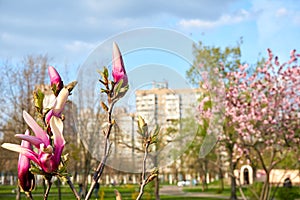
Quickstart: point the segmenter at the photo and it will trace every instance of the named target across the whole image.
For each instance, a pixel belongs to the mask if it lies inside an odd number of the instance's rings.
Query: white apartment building
[[[168,88],[167,84],[158,84],[154,83],[152,89],[146,90],[138,90],[135,92],[136,100],[136,115],[142,116],[148,124],[150,131],[156,124],[162,129],[162,138],[159,139],[164,144],[160,145],[159,154],[159,164],[161,174],[160,177],[161,180],[168,180],[171,184],[174,180],[174,166],[170,165],[175,161],[176,169],[180,170],[180,160],[177,159],[181,156],[185,149],[194,137],[195,132],[189,133],[182,130],[181,121],[187,118],[194,117],[197,111],[198,101],[202,90],[189,88],[181,89],[172,89]],[[169,134],[163,130],[171,127],[178,131]]]
[[[136,111],[137,115],[143,116],[149,125],[157,124],[161,126],[167,125],[171,122],[175,120],[179,121],[184,118],[189,117],[194,112],[197,105],[197,99],[201,96],[201,91],[198,89],[187,88],[185,89],[169,89],[166,83],[164,87],[160,83],[159,87],[154,87],[149,90],[138,90],[135,92],[136,98]]]

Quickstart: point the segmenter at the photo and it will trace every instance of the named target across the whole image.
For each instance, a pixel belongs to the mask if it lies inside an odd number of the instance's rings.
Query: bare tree
[[[0,131],[3,135],[3,139],[0,143],[7,142],[18,143],[14,137],[15,134],[24,132],[27,127],[20,113],[24,110],[33,115],[34,107],[32,102],[33,92],[36,86],[45,84],[46,78],[46,72],[49,59],[47,55],[32,56],[27,56],[20,63],[14,64],[12,62],[6,61],[4,65],[0,67],[1,79],[1,90],[0,101],[1,105],[0,110]],[[0,165],[7,171],[16,172],[18,158],[18,154],[5,150],[1,150],[6,152],[1,154]],[[20,191],[18,188],[16,199],[20,199]]]
[[[78,181],[83,185],[83,193],[87,190],[88,182],[88,176],[94,173],[93,169],[97,166],[94,166],[96,162],[95,161],[96,159],[100,160],[100,157],[103,145],[100,137],[102,137],[103,124],[105,117],[100,105],[100,101],[102,97],[100,94],[100,90],[96,91],[92,88],[94,82],[88,82],[92,79],[84,80],[88,77],[84,75],[78,77],[79,84],[78,85],[78,89],[75,94],[73,100],[73,116],[75,124],[74,129],[75,127],[77,142],[71,146],[76,146],[77,151],[75,157],[77,158],[77,162],[75,165],[76,171],[80,172],[82,178]]]
[[[27,127],[20,113],[24,110],[33,115],[35,109],[32,102],[33,92],[36,86],[45,84],[46,80],[46,72],[49,60],[48,55],[40,55],[38,56],[26,56],[22,62],[15,64],[8,61],[2,66],[0,70],[1,75],[1,91],[0,100],[1,104],[0,111],[0,116],[1,120],[0,125],[0,130],[3,134],[3,142],[18,142],[13,136],[17,133],[21,133],[25,131]],[[5,158],[1,160],[1,165],[6,166],[5,170],[16,168],[17,154],[6,151],[2,154]]]

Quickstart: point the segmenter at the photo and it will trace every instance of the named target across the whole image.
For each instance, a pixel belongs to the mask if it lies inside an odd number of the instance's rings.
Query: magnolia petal
[[[35,182],[34,175],[29,171],[30,167],[30,159],[25,156],[26,155],[20,154],[19,153],[18,170],[18,181],[19,185],[23,191],[28,192],[29,192],[34,188],[35,184]],[[29,141],[22,140],[21,145],[21,147],[27,148],[31,150],[32,150],[32,147]],[[28,129],[25,133],[25,135],[23,134],[19,134],[19,135],[26,136],[30,136],[30,133]]]
[[[21,174],[19,179],[18,177],[18,185],[20,186],[21,190],[22,191],[27,192],[31,192],[35,187],[35,180],[34,173],[33,175],[30,171],[25,175]]]
[[[65,143],[65,142],[62,132],[63,134],[63,123],[61,119],[57,117],[53,116],[50,120],[50,127],[53,134],[54,152],[54,160],[58,167],[59,161],[60,163],[61,154],[63,150]]]
[[[25,156],[39,165],[40,165],[40,161],[38,160],[38,156],[35,152],[30,149],[23,147],[20,145],[8,143],[3,143],[1,146],[6,149],[20,153]]]
[[[19,139],[23,140],[21,145],[22,147],[23,142],[27,141],[26,142],[25,144],[27,144],[28,142],[29,146],[31,144],[38,148],[39,148],[41,143],[43,143],[43,141],[39,138],[34,136],[21,134],[16,134],[15,137]],[[23,147],[25,147],[24,145]],[[27,148],[29,148],[28,146]]]
[[[56,103],[54,109],[53,107],[53,112],[55,116],[59,116],[63,110],[68,98],[69,94],[69,92],[67,88],[63,88],[59,93],[56,99],[57,102]]]
[[[25,155],[21,154],[19,154],[18,169],[18,173],[20,178],[20,174],[26,174],[28,171],[30,167],[30,161]],[[21,146],[22,147],[27,148],[31,150],[32,150],[32,148],[30,142],[23,140],[22,139]],[[25,135],[23,134],[18,134],[24,136],[28,136],[29,135],[29,131],[27,130],[25,133]]]
[[[21,144],[21,146],[29,149],[32,150],[32,145],[31,147],[30,141],[22,141]],[[30,136],[30,131],[28,130],[26,130],[24,134],[15,134],[17,135],[26,136]]]
[[[49,94],[45,95],[45,96],[43,100],[43,112],[45,112],[51,109],[55,106],[56,98],[57,97],[53,94]]]
[[[128,78],[126,74],[126,70],[125,69],[123,60],[122,55],[118,46],[114,41],[113,44],[113,60],[112,64],[113,68],[112,71],[112,75],[114,79],[115,83],[117,83],[121,80],[123,80],[123,82],[122,86],[126,86],[128,83]]]
[[[50,144],[49,137],[46,132],[42,129],[32,117],[24,110],[23,113],[23,117],[25,121],[33,131],[36,136],[41,139],[46,146],[48,146]]]
[[[53,169],[53,167],[52,162],[51,162],[53,158],[53,154],[51,152],[50,154],[42,151],[40,151],[39,155],[38,159],[39,158],[41,164],[40,165],[43,170],[48,173],[54,172],[52,171],[56,169]]]
[[[53,110],[51,110],[46,114],[45,119],[45,121],[48,126],[49,123],[51,118],[54,114],[53,115]]]
[[[54,108],[56,106],[57,102],[56,96],[55,99],[52,100],[48,107],[50,109]]]
[[[116,42],[113,42],[113,67],[119,71],[123,70],[124,65],[122,55],[118,46]]]
[[[65,141],[63,137],[63,123],[61,119],[57,117],[52,117],[50,120],[50,127],[54,137],[54,144],[60,145],[64,145],[65,143]]]

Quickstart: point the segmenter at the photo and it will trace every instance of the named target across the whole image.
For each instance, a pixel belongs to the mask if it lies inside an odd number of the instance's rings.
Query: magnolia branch
[[[48,177],[46,178],[47,186],[44,196],[44,200],[47,200],[48,198],[49,193],[52,185],[51,178],[53,177]]]
[[[124,147],[132,148],[138,152],[144,152],[144,150],[140,148],[136,147],[134,147],[131,145],[130,145],[126,142],[120,141],[119,144],[126,146]]]
[[[67,176],[67,183],[71,189],[73,193],[77,200],[80,200],[80,197],[77,191],[72,182],[73,181],[71,181],[69,176]]]
[[[110,145],[109,138],[112,128],[114,124],[112,118],[112,112],[114,104],[114,102],[112,102],[107,112],[108,116],[108,121],[109,125],[106,133],[104,133],[105,135],[105,141],[103,157],[96,170],[93,177],[93,182],[92,180],[91,186],[85,198],[85,200],[88,200],[91,196],[96,184],[101,176],[103,172],[106,162],[107,159],[109,155]]]
[[[31,200],[33,200],[33,197],[31,192],[25,192],[27,198]]]
[[[140,187],[140,191],[138,197],[137,196],[136,200],[142,199],[141,198],[144,192],[144,188],[147,184],[149,182],[147,177],[147,180],[146,177],[146,161],[148,154],[148,150],[150,143],[151,142],[147,142],[145,148],[143,163],[142,168],[142,182]]]

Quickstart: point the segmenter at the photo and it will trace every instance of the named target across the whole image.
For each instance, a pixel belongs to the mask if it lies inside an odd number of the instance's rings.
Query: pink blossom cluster
[[[272,51],[268,50],[268,58],[265,64],[251,71],[248,65],[242,65],[235,71],[225,72],[223,64],[220,68],[221,70],[220,76],[226,86],[224,100],[219,102],[219,104],[224,104],[224,119],[223,134],[219,136],[219,141],[225,141],[229,144],[236,144],[234,155],[238,157],[247,152],[249,147],[259,144],[265,149],[273,148],[275,144],[280,147],[289,146],[296,143],[299,145],[300,115],[300,67],[297,63],[297,59],[300,55],[295,53],[297,51],[291,50],[290,59],[287,63],[280,64],[278,57],[274,57]],[[221,93],[220,87],[209,87],[206,80],[207,73],[202,84],[200,84],[205,92],[200,102],[198,108],[198,117],[200,124],[207,123],[212,119],[212,112],[213,108],[217,103],[213,96]]]
[[[278,144],[282,145],[287,142],[298,142],[299,138],[295,136],[295,131],[299,130],[300,126],[300,121],[299,117],[300,105],[299,91],[300,87],[300,66],[292,65],[296,60],[294,49],[291,54],[291,60],[281,65],[277,59],[273,59],[272,51],[268,49],[269,58],[263,67],[259,67],[251,74],[245,72],[246,66],[241,66],[238,71],[227,74],[227,78],[231,84],[228,89],[226,95],[226,114],[231,120],[235,129],[244,142],[254,145],[255,143],[263,141],[267,145]]]

